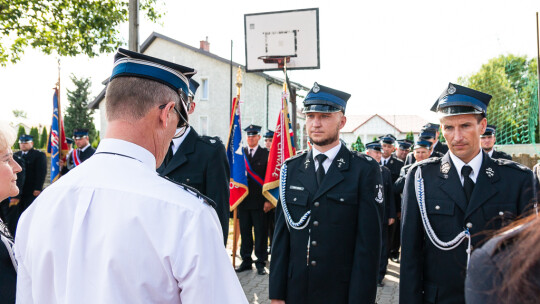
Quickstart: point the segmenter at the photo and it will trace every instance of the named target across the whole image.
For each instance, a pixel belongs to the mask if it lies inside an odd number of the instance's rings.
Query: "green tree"
[[[356,140],[351,146],[352,150],[360,152],[364,152],[365,151],[365,147],[362,141],[360,136],[358,136]]]
[[[414,142],[414,135],[412,131],[411,131],[406,134],[406,138],[404,139],[410,140]]]
[[[39,132],[37,128],[38,127],[31,127],[29,134],[29,135],[33,137],[33,140],[34,146],[37,150],[38,149],[41,147],[40,142]]]
[[[12,112],[15,118],[27,118],[27,114],[24,110],[20,110],[17,109],[13,110],[12,111]]]
[[[69,104],[65,111],[64,122],[65,133],[68,137],[72,136],[74,129],[81,128],[85,128],[89,130],[89,136],[90,140],[95,140],[96,131],[92,116],[93,110],[88,109],[89,96],[90,94],[89,89],[91,85],[90,79],[82,77],[81,78],[71,75],[70,77],[76,88],[73,90],[67,90],[67,97]]]
[[[97,134],[95,138],[92,142],[91,145],[93,148],[97,148],[100,142],[100,132],[98,131],[95,133]]]
[[[117,49],[120,45],[124,44],[120,36],[119,25],[128,20],[128,0],[110,0],[90,1],[68,0],[0,0],[0,65],[4,66],[9,62],[16,63],[24,53],[25,48],[29,46],[46,54],[51,54],[55,53],[61,56],[74,56],[78,54],[85,54],[92,58],[100,53],[112,52]],[[140,10],[145,12],[146,19],[156,23],[164,14],[161,10],[161,5],[157,5],[160,0],[140,0]]]
[[[18,150],[20,149],[19,143],[18,141],[21,135],[27,134],[23,126],[21,125],[20,125],[17,133],[17,137],[15,142],[13,146],[13,149]]]
[[[48,139],[48,133],[46,127],[43,127],[40,137],[40,144],[41,149],[47,149]]]
[[[488,123],[497,126],[497,144],[536,143],[535,135],[538,124],[538,85],[537,68],[538,64],[536,59],[529,59],[525,56],[517,56],[509,54],[490,59],[479,71],[469,77],[460,77],[457,82],[469,87],[489,94],[493,97],[488,107],[487,116]]]

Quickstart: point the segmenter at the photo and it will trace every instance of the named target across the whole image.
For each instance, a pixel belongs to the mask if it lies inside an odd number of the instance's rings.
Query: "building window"
[[[208,116],[200,116],[199,119],[199,127],[198,129],[201,134],[207,136],[208,134]]]
[[[201,100],[208,100],[209,98],[209,85],[208,78],[202,78],[201,81]]]

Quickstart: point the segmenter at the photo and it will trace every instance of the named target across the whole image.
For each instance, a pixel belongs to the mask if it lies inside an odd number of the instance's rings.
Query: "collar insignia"
[[[448,173],[451,167],[450,163],[448,162],[446,162],[441,165],[441,173],[446,174]]]
[[[486,170],[486,173],[490,178],[494,176],[494,172],[492,168],[490,167],[489,166]]]
[[[307,158],[304,164],[305,164],[305,169],[307,169],[309,165],[310,162],[309,158]]]
[[[210,141],[212,144],[216,143],[216,140],[214,139],[210,139]]]
[[[372,158],[371,157],[366,155],[365,157],[368,161],[372,161],[374,159]]]
[[[341,159],[337,160],[338,164],[338,168],[341,168],[342,165],[346,163],[345,162],[343,158],[339,158]]]

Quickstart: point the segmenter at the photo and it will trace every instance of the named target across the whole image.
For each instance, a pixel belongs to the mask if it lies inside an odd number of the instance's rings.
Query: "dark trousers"
[[[393,225],[389,226],[390,227],[388,231],[388,257],[393,258],[399,258],[400,242],[400,226],[401,224],[399,219],[396,219],[396,220]]]
[[[387,247],[388,237],[388,227],[389,229],[388,222],[387,218],[385,222],[383,220],[381,230],[382,234],[381,249],[381,257],[380,261],[379,270],[378,281],[381,282],[384,278],[386,274],[388,262],[388,251]]]
[[[265,224],[265,215],[266,215],[262,209],[248,210],[243,210],[239,208],[238,214],[240,225],[241,242],[240,253],[243,263],[247,263],[251,264],[253,262],[251,256],[253,249],[253,231],[255,236],[255,253],[257,260],[255,263],[257,268],[264,267],[266,264],[268,256],[267,247],[267,242],[268,236]]]
[[[271,247],[274,234],[275,224],[275,208],[265,213],[265,223],[266,229],[269,239],[269,247]]]

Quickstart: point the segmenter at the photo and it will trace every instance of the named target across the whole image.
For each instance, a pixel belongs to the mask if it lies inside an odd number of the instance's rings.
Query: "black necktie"
[[[472,168],[470,166],[466,165],[462,167],[461,172],[461,173],[464,178],[464,183],[463,185],[465,193],[467,200],[467,202],[469,202],[475,185],[471,178],[470,177],[470,173],[472,172]]]
[[[251,159],[253,156],[253,149],[250,149],[249,152]]]
[[[169,147],[168,151],[165,157],[164,164],[165,162],[165,166],[168,165],[168,164],[172,158],[174,154],[172,148],[173,143],[171,140],[171,143]]]
[[[315,157],[318,162],[318,168],[316,172],[316,176],[318,184],[321,185],[325,175],[325,171],[323,166],[323,162],[327,159],[327,156],[326,155],[321,153]]]

